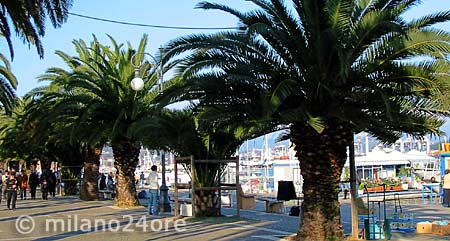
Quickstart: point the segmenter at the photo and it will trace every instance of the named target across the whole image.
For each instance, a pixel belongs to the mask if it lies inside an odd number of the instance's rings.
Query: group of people
[[[42,173],[39,178],[41,187],[42,199],[44,200],[48,200],[48,196],[50,195],[55,198],[56,194],[57,180],[58,180],[56,172],[54,172],[49,169],[43,169]]]
[[[13,169],[10,170],[6,170],[4,174],[0,169],[0,189],[2,193],[0,195],[0,205],[3,199],[7,199],[7,208],[14,210],[16,209],[16,204],[17,198],[20,194],[20,199],[23,200],[27,198],[27,190],[31,191],[30,192],[30,198],[34,200],[36,199],[36,190],[39,185],[41,185],[42,199],[47,201],[49,192],[53,197],[56,195],[56,186],[57,180],[56,175],[49,170],[44,170],[40,177],[36,170],[32,171],[29,176],[24,168],[18,173]]]
[[[112,173],[110,173],[106,175],[102,174],[100,174],[99,183],[99,189],[102,190],[114,190],[115,188],[115,178]]]

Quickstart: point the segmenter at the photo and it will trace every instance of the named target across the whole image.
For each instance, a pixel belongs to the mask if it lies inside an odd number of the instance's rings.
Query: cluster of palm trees
[[[164,52],[156,57],[161,66],[154,66],[135,53],[145,52],[147,36],[143,36],[138,47],[119,44],[110,37],[110,45],[102,45],[95,37],[89,45],[80,39],[73,42],[78,55],[70,56],[62,52],[57,52],[69,69],[51,68],[39,78],[51,84],[31,91],[8,117],[5,113],[0,131],[2,157],[42,158],[64,160],[66,153],[77,153],[75,162],[82,162],[86,170],[83,199],[94,199],[100,149],[107,143],[112,146],[119,179],[116,206],[136,206],[133,178],[141,145],[151,148],[171,151],[180,156],[191,155],[203,159],[230,158],[238,146],[246,139],[276,130],[287,130],[282,138],[290,138],[295,147],[304,179],[301,224],[298,234],[299,240],[343,240],[337,191],[340,177],[354,133],[366,131],[386,142],[395,142],[403,132],[419,136],[429,133],[440,134],[439,128],[448,116],[449,70],[450,34],[432,26],[450,20],[450,12],[442,12],[407,21],[402,17],[407,10],[418,4],[419,0],[292,0],[288,6],[283,0],[252,0],[256,7],[256,11],[244,12],[223,5],[206,2],[198,3],[198,8],[219,10],[234,15],[239,21],[240,30],[206,34],[193,34],[169,41],[164,47]],[[139,66],[139,72],[145,81],[144,89],[136,93],[128,86],[134,76],[134,66]],[[172,70],[175,74],[165,82],[162,93],[158,87],[158,67],[165,72]],[[180,101],[191,101],[191,105],[182,110],[171,110],[166,106]],[[221,167],[209,166],[202,175],[211,176],[210,169],[221,171]]]
[[[98,167],[102,147],[107,144],[112,147],[118,179],[116,205],[122,207],[128,207],[137,205],[134,175],[142,145],[152,149],[160,149],[173,152],[179,155],[192,155],[196,158],[208,159],[229,158],[234,154],[236,149],[245,139],[256,136],[254,130],[241,125],[239,130],[232,125],[200,119],[194,112],[203,112],[199,109],[171,110],[164,107],[162,98],[165,94],[161,93],[158,84],[160,69],[145,60],[143,55],[138,53],[145,53],[148,37],[144,34],[136,50],[129,45],[119,44],[111,37],[109,46],[101,44],[96,37],[88,44],[82,40],[73,40],[77,56],[70,56],[61,51],[56,53],[66,63],[68,70],[61,68],[51,68],[39,77],[39,81],[48,81],[49,85],[32,90],[24,98],[22,112],[17,114],[20,118],[14,117],[17,123],[3,128],[9,135],[22,136],[21,143],[27,143],[26,148],[19,153],[23,159],[40,159],[36,155],[39,151],[34,150],[32,146],[44,147],[46,151],[42,155],[67,165],[80,164],[84,165],[84,172],[81,198],[85,200],[97,199],[97,189]],[[202,180],[201,185],[210,182],[218,182],[223,167],[210,164],[207,171],[202,172],[200,166],[195,177]],[[45,155],[61,147],[65,148],[74,147],[79,160],[65,159],[65,155],[56,157],[60,151],[54,153],[50,156]],[[139,73],[145,81],[144,88],[137,92],[130,87],[130,83],[134,76],[136,66],[139,66]],[[171,85],[179,82],[179,77],[175,78],[164,83],[165,88],[170,89]],[[4,156],[14,157],[16,148],[6,148]],[[164,72],[174,66],[177,61],[161,66]],[[5,145],[10,140],[12,146],[19,144],[14,139],[4,138]],[[27,128],[20,128],[21,124]]]

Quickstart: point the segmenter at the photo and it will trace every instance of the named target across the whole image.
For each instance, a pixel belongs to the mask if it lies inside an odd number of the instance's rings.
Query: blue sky
[[[92,33],[103,43],[108,45],[109,41],[106,34],[110,35],[119,43],[131,42],[132,46],[136,46],[144,33],[149,34],[149,40],[147,51],[152,54],[157,52],[159,46],[176,37],[188,34],[202,32],[198,30],[173,30],[131,26],[121,25],[97,21],[69,15],[68,21],[60,29],[54,29],[48,23],[46,34],[42,40],[45,52],[44,59],[40,59],[32,45],[29,49],[19,38],[14,40],[15,57],[12,63],[12,69],[18,79],[19,84],[17,92],[20,97],[38,85],[35,77],[44,73],[46,69],[56,66],[61,67],[66,67],[54,53],[57,49],[67,53],[74,54],[72,39],[82,39],[87,42],[92,41]],[[111,1],[101,0],[83,1],[75,0],[71,12],[101,18],[111,19],[120,21],[159,25],[197,27],[235,27],[237,22],[233,16],[219,11],[194,9],[199,0],[121,0]],[[231,6],[242,8],[250,6],[248,2],[239,0],[231,1],[221,0],[216,2],[223,3],[232,2]],[[6,48],[6,44],[2,44],[0,50],[3,54],[9,53]]]
[[[192,33],[205,32],[204,30],[173,30],[121,25],[86,19],[70,15],[68,21],[60,29],[54,29],[48,23],[46,34],[42,40],[45,52],[44,60],[39,58],[33,46],[29,47],[18,39],[14,39],[14,45],[15,57],[12,63],[12,69],[18,79],[19,84],[17,92],[20,97],[38,85],[36,77],[44,73],[46,69],[56,66],[63,67],[64,65],[54,53],[57,49],[68,53],[73,53],[72,39],[82,39],[89,42],[94,34],[105,44],[109,42],[106,36],[108,32],[119,44],[128,41],[135,47],[144,33],[149,35],[148,53],[156,53],[159,46],[176,37]],[[96,17],[122,21],[158,25],[200,27],[235,27],[237,22],[233,16],[219,11],[194,9],[199,0],[117,0],[113,1],[101,0],[81,1],[75,0],[71,12]],[[424,0],[423,4],[412,10],[405,16],[409,19],[425,14],[450,9],[450,0]],[[245,0],[215,0],[211,2],[223,3],[239,9],[249,9],[254,6]],[[1,52],[7,54],[6,44],[4,42],[0,48]],[[439,27],[450,31],[450,22]]]
[[[92,34],[95,34],[100,41],[105,44],[110,42],[105,34],[110,34],[119,44],[128,41],[135,47],[144,33],[149,34],[149,41],[147,52],[154,54],[162,44],[176,37],[199,32],[209,32],[204,30],[173,30],[121,25],[97,21],[69,15],[68,21],[60,29],[54,29],[48,23],[46,34],[42,40],[45,52],[44,59],[40,59],[34,47],[23,44],[20,39],[14,39],[15,58],[12,62],[12,70],[19,82],[17,93],[20,97],[32,89],[44,83],[39,84],[35,78],[44,73],[47,68],[54,67],[66,67],[54,53],[57,49],[70,54],[74,54],[72,39],[82,39],[87,42],[92,41]],[[200,0],[117,0],[113,1],[105,0],[93,0],[89,1],[75,0],[71,12],[101,18],[130,22],[157,25],[196,27],[233,27],[237,26],[237,20],[229,14],[213,10],[193,9]],[[424,0],[420,6],[410,10],[405,17],[409,19],[439,11],[450,10],[450,0]],[[243,0],[213,0],[210,2],[222,3],[238,9],[245,10],[252,8],[252,4]],[[9,56],[5,41],[0,47],[0,51]],[[450,22],[439,26],[440,28],[450,31]]]

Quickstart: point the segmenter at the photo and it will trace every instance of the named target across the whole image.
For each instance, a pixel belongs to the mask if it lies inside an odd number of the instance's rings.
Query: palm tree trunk
[[[85,153],[84,172],[83,179],[80,191],[80,199],[82,200],[89,201],[98,200],[98,190],[99,168],[99,161],[101,153],[101,147],[92,147],[88,145],[85,148]]]
[[[193,198],[194,202],[193,208],[195,209],[195,217],[216,217],[221,215],[221,209],[219,199],[220,198],[217,191],[215,190],[197,190],[195,193],[194,200]]]
[[[131,207],[139,205],[138,204],[135,183],[135,171],[138,161],[140,151],[140,147],[135,145],[127,139],[123,138],[120,142],[112,143],[113,154],[115,161],[115,166],[117,170],[117,181],[116,192],[115,205],[119,207]]]
[[[296,239],[306,241],[337,240],[344,240],[344,235],[340,218],[340,205],[338,199],[338,186],[340,179],[341,173],[347,157],[346,149],[352,137],[350,129],[348,124],[340,124],[336,122],[330,121],[323,131],[319,133],[311,127],[302,124],[296,123],[291,126],[291,137],[292,141],[295,145],[296,155],[300,162],[300,166],[304,182],[303,187],[304,200],[302,204],[302,210],[300,227]]]
[[[206,217],[221,216],[221,208],[219,200],[220,196],[217,190],[195,190],[194,199],[194,203],[193,207],[195,211],[195,217]],[[222,176],[224,168],[224,164],[218,163],[196,163],[194,169],[195,167],[195,182],[196,188],[201,187],[215,187],[219,185],[220,181],[220,177]]]

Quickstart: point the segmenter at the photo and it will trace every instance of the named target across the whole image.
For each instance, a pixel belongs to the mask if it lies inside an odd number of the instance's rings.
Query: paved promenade
[[[295,235],[299,225],[299,217],[293,217],[286,214],[273,214],[264,212],[264,202],[257,201],[255,210],[241,210],[241,218],[235,217],[236,210],[232,208],[223,208],[222,212],[226,217],[201,219],[197,218],[188,218],[176,219],[169,213],[158,216],[147,216],[145,207],[139,207],[131,209],[121,209],[114,207],[112,201],[98,201],[86,202],[74,197],[57,197],[52,200],[18,200],[17,211],[7,210],[4,201],[0,207],[0,241],[7,240],[78,240],[82,241],[109,240],[113,241],[118,240],[193,240],[197,241],[210,240],[287,240],[291,236]],[[403,211],[413,213],[416,221],[433,221],[450,219],[450,209],[444,208],[436,204],[422,204],[420,198],[408,201],[402,201]],[[450,240],[450,236],[442,236],[418,234],[414,233],[393,233],[392,240],[426,240]],[[350,215],[350,204],[348,200],[342,200],[342,217],[345,233],[349,234],[351,230]]]

